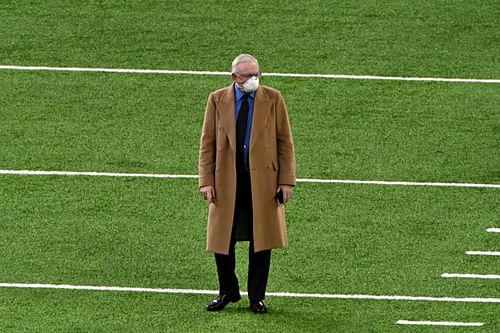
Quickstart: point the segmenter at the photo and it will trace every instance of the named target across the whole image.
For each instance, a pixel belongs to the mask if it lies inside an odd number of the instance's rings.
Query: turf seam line
[[[128,177],[151,178],[174,179],[197,179],[198,175],[166,174],[129,173],[94,172],[57,171],[27,170],[0,170],[0,175],[44,176],[77,176],[100,177]],[[441,187],[481,188],[493,188],[500,189],[500,184],[485,184],[463,183],[426,182],[387,181],[350,180],[318,179],[311,179],[299,178],[296,182],[303,183],[320,183],[343,184],[372,185],[397,186],[418,186]]]
[[[212,71],[171,70],[149,69],[131,69],[109,68],[95,68],[71,67],[28,66],[6,65],[0,65],[0,70],[44,71],[80,72],[120,73],[131,74],[151,74],[184,75],[199,75],[228,76],[232,74],[230,72]],[[412,81],[435,82],[464,83],[473,83],[500,84],[500,79],[477,79],[455,78],[416,77],[383,76],[367,75],[326,74],[316,74],[312,73],[308,74],[294,73],[264,73],[264,76],[273,77],[311,78],[358,80],[375,80],[398,81]]]
[[[461,297],[439,297],[417,296],[378,295],[348,294],[330,294],[308,293],[276,292],[266,292],[267,296],[294,298],[342,299],[349,300],[370,300],[393,301],[410,301],[433,302],[447,302],[470,303],[500,303],[500,298]],[[92,286],[80,285],[58,284],[22,283],[0,283],[0,288],[43,289],[56,289],[71,290],[94,291],[123,292],[161,293],[166,294],[216,295],[218,295],[218,291],[214,290],[181,289],[167,288],[150,288],[128,287],[104,286]],[[247,296],[248,292],[242,291],[241,294]]]

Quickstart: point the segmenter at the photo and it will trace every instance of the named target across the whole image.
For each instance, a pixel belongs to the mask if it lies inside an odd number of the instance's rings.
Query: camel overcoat
[[[295,185],[296,180],[294,147],[286,105],[280,92],[274,89],[260,85],[255,94],[252,126],[250,138],[249,157],[253,213],[253,232],[255,252],[284,247],[288,242],[283,205],[278,205],[275,199],[276,191],[279,184],[288,185]],[[234,214],[236,191],[236,123],[234,82],[233,85],[217,90],[209,95],[204,118],[200,141],[199,160],[199,187],[210,185],[215,187],[215,202],[209,203],[207,231],[207,251],[228,255]]]

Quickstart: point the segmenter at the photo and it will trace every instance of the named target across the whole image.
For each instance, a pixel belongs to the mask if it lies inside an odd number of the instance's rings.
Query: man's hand
[[[291,198],[293,191],[293,187],[289,185],[279,185],[278,188],[277,192],[279,192],[281,190],[283,194],[283,203],[285,203]]]
[[[208,186],[204,186],[200,188],[200,192],[202,193],[204,199],[209,203],[215,202],[215,190],[213,186],[209,185]]]

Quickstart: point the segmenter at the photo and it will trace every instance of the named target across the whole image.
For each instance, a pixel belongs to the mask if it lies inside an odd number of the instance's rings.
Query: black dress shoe
[[[226,306],[227,305],[232,302],[233,303],[238,302],[241,298],[240,294],[235,294],[237,295],[221,295],[208,304],[207,303],[206,310],[209,311],[219,311],[223,310]]]
[[[250,301],[250,307],[253,312],[257,314],[263,314],[267,312],[267,308],[263,301]]]

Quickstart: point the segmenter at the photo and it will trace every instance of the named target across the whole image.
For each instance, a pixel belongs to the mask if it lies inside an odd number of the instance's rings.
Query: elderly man
[[[249,241],[249,262],[247,287],[251,310],[255,313],[267,313],[267,308],[263,302],[267,285],[272,249],[280,248],[287,245],[287,236],[283,204],[291,198],[293,187],[296,181],[294,148],[287,110],[282,96],[279,91],[259,84],[260,70],[257,59],[247,54],[240,54],[232,63],[232,84],[211,93],[208,98],[201,135],[199,155],[199,183],[200,191],[208,204],[207,251],[214,252],[219,284],[219,296],[205,307],[209,311],[221,311],[230,303],[241,300],[238,281],[235,271],[235,245],[237,241]]]

